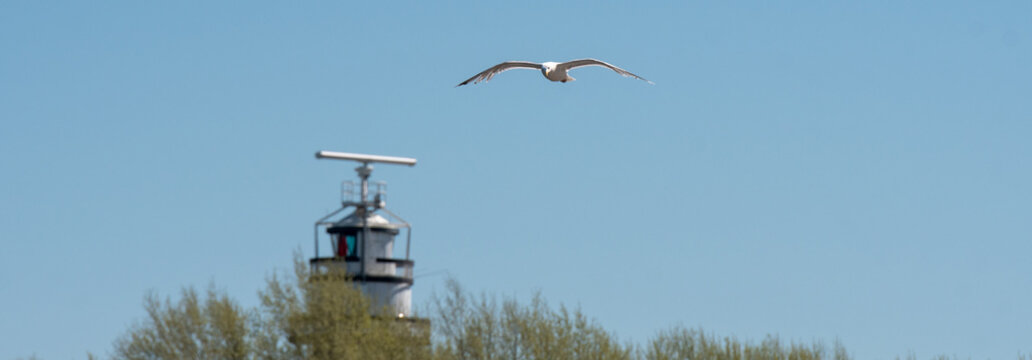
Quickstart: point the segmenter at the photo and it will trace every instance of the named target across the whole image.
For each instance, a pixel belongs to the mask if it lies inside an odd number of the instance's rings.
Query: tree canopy
[[[129,328],[114,344],[112,358],[132,360],[185,359],[258,359],[264,360],[297,359],[436,359],[440,360],[563,359],[640,359],[657,360],[680,359],[823,359],[846,360],[850,358],[844,347],[837,342],[830,349],[819,342],[808,344],[784,343],[772,336],[757,344],[709,335],[700,330],[677,327],[660,332],[642,346],[620,342],[617,336],[577,309],[571,310],[564,306],[550,307],[539,293],[526,304],[514,299],[470,295],[454,280],[449,281],[445,293],[432,299],[428,319],[403,319],[372,315],[388,313],[372,307],[372,302],[359,291],[343,272],[332,270],[326,273],[312,274],[307,264],[298,256],[292,276],[272,275],[259,293],[260,305],[249,310],[212,286],[202,294],[191,288],[184,289],[176,301],[149,294],[144,299],[145,319]]]
[[[130,360],[157,359],[257,359],[270,360],[303,359],[427,359],[430,355],[429,330],[418,322],[372,316],[371,302],[338,269],[313,277],[304,261],[296,259],[294,278],[285,280],[275,275],[267,280],[266,288],[259,292],[260,306],[254,309],[243,309],[233,300],[210,287],[204,300],[192,289],[184,289],[178,301],[162,300],[150,294],[143,301],[148,317],[144,322],[133,326],[115,342],[113,358]]]

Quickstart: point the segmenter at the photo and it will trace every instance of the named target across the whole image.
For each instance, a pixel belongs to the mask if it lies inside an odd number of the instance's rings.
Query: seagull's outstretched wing
[[[540,69],[542,64],[522,61],[507,61],[499,64],[485,70],[464,81],[455,87],[465,85],[473,81],[474,84],[482,81],[487,82],[494,76],[499,73],[514,68],[523,68]]]
[[[654,84],[653,82],[636,75],[618,67],[602,61],[594,59],[581,59],[577,60],[574,60],[558,64],[557,69],[565,68],[567,71],[575,68],[589,66],[600,66],[608,68],[626,77],[631,77],[645,81],[650,84]]]

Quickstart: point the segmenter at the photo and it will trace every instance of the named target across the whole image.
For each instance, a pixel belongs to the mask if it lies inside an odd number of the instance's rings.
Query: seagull
[[[475,84],[482,81],[487,82],[497,74],[510,69],[519,68],[539,69],[547,80],[556,81],[563,83],[576,80],[568,75],[568,71],[579,67],[592,66],[600,66],[608,68],[626,77],[631,77],[645,81],[650,84],[654,83],[613,65],[596,59],[580,59],[561,63],[553,62],[536,63],[523,61],[509,61],[498,64],[479,73],[457,85],[456,87],[468,84],[472,81]]]

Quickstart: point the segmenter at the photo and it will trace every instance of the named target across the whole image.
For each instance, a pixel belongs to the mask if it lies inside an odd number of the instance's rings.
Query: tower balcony
[[[362,258],[357,256],[348,257],[323,257],[310,259],[310,264],[313,274],[324,273],[328,271],[333,267],[339,269],[344,269],[350,278],[355,281],[413,284],[414,280],[413,274],[414,260],[387,258],[375,258],[375,267],[369,266],[363,275],[361,267]]]

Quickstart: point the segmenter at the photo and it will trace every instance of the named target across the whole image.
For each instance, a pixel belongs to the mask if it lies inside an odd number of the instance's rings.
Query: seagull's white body
[[[544,76],[548,79],[554,82],[555,81],[563,82],[564,83],[568,81],[574,81],[575,79],[568,75],[568,69],[564,69],[560,70],[558,68],[559,63],[553,62],[545,62],[541,64],[541,70]]]
[[[546,79],[555,82],[563,82],[573,81],[576,79],[568,75],[568,71],[575,68],[587,66],[600,66],[608,68],[626,77],[633,77],[647,82],[653,84],[652,82],[613,65],[594,59],[580,59],[562,63],[552,62],[537,63],[521,61],[510,61],[501,63],[485,70],[457,85],[458,86],[466,85],[472,81],[475,84],[482,81],[487,82],[494,76],[499,73],[514,68],[520,68],[539,69]]]

